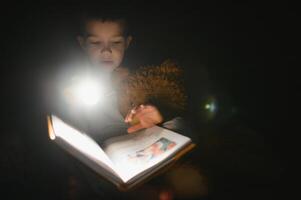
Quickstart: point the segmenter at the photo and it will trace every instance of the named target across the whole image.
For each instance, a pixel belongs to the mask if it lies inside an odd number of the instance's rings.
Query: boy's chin
[[[98,65],[97,66],[102,70],[107,72],[111,72],[115,70],[118,66],[117,66],[113,63],[106,63],[100,62],[96,64]]]
[[[117,67],[113,65],[102,65],[101,67],[104,71],[113,72]]]

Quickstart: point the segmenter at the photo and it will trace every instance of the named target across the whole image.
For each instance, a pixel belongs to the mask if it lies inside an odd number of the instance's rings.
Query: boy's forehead
[[[123,27],[121,23],[113,21],[107,21],[95,20],[91,20],[86,23],[86,28],[85,26],[87,38],[88,37],[123,37]]]

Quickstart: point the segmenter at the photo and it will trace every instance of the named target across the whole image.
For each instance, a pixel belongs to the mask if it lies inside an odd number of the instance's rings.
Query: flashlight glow
[[[76,99],[78,99],[78,100],[86,105],[90,106],[94,105],[99,102],[100,99],[101,101],[101,94],[103,93],[102,89],[99,84],[95,81],[88,79],[80,81],[75,87],[74,90]]]

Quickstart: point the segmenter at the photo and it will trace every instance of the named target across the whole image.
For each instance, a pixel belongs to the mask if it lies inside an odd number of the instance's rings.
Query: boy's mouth
[[[113,64],[113,61],[111,60],[102,60],[104,61],[100,61],[104,64],[109,65]]]

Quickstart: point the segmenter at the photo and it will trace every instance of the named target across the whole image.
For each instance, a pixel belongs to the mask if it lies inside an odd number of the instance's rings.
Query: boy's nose
[[[112,53],[111,47],[108,45],[109,46],[105,46],[101,49],[101,53],[106,53],[104,52],[111,53]]]

